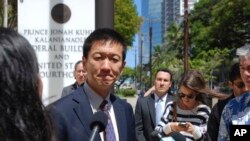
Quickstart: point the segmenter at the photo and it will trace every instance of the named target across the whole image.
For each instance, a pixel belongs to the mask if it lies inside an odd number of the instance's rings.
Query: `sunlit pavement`
[[[130,103],[135,111],[135,107],[137,100],[138,96],[134,96],[136,97],[127,97],[123,98],[126,99],[128,103]]]

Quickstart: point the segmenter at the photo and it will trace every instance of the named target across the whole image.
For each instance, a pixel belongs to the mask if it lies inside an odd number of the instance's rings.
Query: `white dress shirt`
[[[83,88],[86,93],[92,109],[93,113],[94,113],[100,110],[99,107],[101,103],[102,103],[104,99],[101,97],[91,89],[87,83],[86,81],[83,87]],[[108,112],[109,112],[113,126],[116,138],[116,141],[119,141],[119,136],[117,126],[115,115],[114,111],[113,106],[110,100],[110,92],[109,94],[106,98],[106,99],[108,102],[108,104],[110,108]],[[100,132],[101,140],[104,141],[105,141],[104,138],[104,132]]]

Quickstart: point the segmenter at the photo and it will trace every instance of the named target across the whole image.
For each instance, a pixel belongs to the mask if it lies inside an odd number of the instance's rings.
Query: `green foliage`
[[[227,48],[230,50],[230,54],[229,59],[232,59],[235,55],[234,53],[235,49],[241,46],[250,41],[250,1],[248,0],[201,0],[196,4],[194,9],[190,15],[191,38],[191,44],[196,46],[201,47],[200,49],[196,48],[196,54],[202,50],[208,50],[214,48]]]
[[[200,0],[199,2],[195,4],[195,7],[189,17],[190,21],[190,30],[191,28],[190,37],[190,44],[192,44],[192,56],[195,56],[200,52],[204,50],[209,50],[211,47],[209,45],[212,39],[211,38],[209,35],[210,25],[211,14],[212,8],[215,3],[215,1],[207,0]]]
[[[239,47],[243,45],[247,42],[250,42],[250,12],[250,1],[248,0],[219,0],[217,4],[213,6],[211,22],[211,26],[210,35],[213,39],[212,45],[215,46],[225,48],[235,48]]]
[[[215,77],[211,75],[212,72],[217,71],[218,71],[220,65],[221,66],[224,62],[226,57],[227,58],[229,56],[229,52],[230,52],[227,48],[223,49],[219,49],[217,48],[215,49],[211,49],[207,51],[201,51],[196,57],[191,60],[190,61],[190,69],[194,69],[199,70],[203,72],[206,79],[215,79]]]
[[[236,48],[237,48],[250,41],[250,0],[200,0],[195,6],[194,10],[189,13],[189,25],[190,29],[189,44],[189,69],[196,69],[202,71],[206,79],[212,81],[224,81],[223,78],[234,61]],[[153,75],[157,69],[162,67],[166,67],[174,72],[174,79],[178,79],[183,71],[184,65],[183,28],[183,22],[179,25],[173,23],[166,32],[164,45],[160,46],[154,47],[154,52],[152,60]]]
[[[183,38],[183,34],[182,29],[183,31],[182,25],[179,25],[175,23],[171,23],[171,24],[168,29],[165,36],[166,40],[167,41],[163,44],[166,46],[170,46],[176,48],[180,48],[184,45],[183,44],[181,39]]]
[[[120,87],[126,80],[130,78],[134,78],[135,76],[135,70],[129,67],[125,67],[123,70],[123,71],[119,79],[119,80],[116,81],[115,85],[119,90]]]
[[[135,96],[136,92],[136,90],[132,89],[119,89],[117,92],[117,94],[122,96],[125,97],[131,97]]]
[[[181,55],[183,42],[182,41],[183,34],[182,33],[182,27],[174,23],[172,23],[169,28],[165,35],[166,41],[163,46],[156,46],[154,49],[154,53],[152,58],[153,70],[153,74],[155,74],[158,69],[161,68],[167,68],[171,70],[174,74],[174,78],[178,78],[183,71],[183,67],[182,69],[183,63],[183,55]]]
[[[16,28],[17,26],[17,1],[15,0],[8,0],[8,27],[12,28]],[[4,14],[3,12],[4,8],[3,3],[4,1],[2,0],[0,3],[0,26],[4,26],[3,25],[4,20],[3,22],[4,16],[3,18]]]
[[[192,26],[193,22],[194,21],[198,22],[197,21],[201,22],[201,24],[205,26],[205,27],[210,25],[211,12],[212,10],[213,5],[215,5],[216,4],[218,0],[201,0],[195,4],[195,6],[194,10],[192,10],[189,16],[190,22]]]
[[[195,8],[189,16],[190,20],[190,28],[189,45],[190,43],[189,50],[190,50],[189,55],[189,68],[199,70],[203,72],[206,79],[212,80],[216,80],[218,76],[214,76],[214,72],[218,72],[222,68],[221,66],[225,65],[228,61],[229,56],[231,55],[233,50],[227,47],[218,46],[214,46],[214,37],[210,35],[213,28],[212,25],[213,25],[211,16],[213,15],[211,11],[212,11],[214,7],[219,1],[204,0],[200,0],[195,6]],[[183,24],[178,25],[173,23],[166,32],[164,45],[160,47],[155,47],[155,53],[153,56],[154,70],[156,70],[160,67],[166,67],[173,71],[175,75],[173,79],[178,79],[183,72],[184,64],[183,30]],[[212,32],[216,32],[215,30]]]
[[[156,47],[155,49],[155,53],[153,57],[153,74],[155,74],[158,69],[161,68],[167,68],[171,70],[175,75],[174,74],[174,78],[179,76],[183,71],[182,67],[183,65],[183,60],[178,58],[177,56],[178,54],[178,50],[176,48],[166,47],[168,46],[163,46],[160,48],[161,47]]]
[[[134,35],[139,31],[140,25],[142,21],[138,15],[135,4],[134,5],[133,0],[115,0],[115,14],[114,21],[115,25],[114,26],[115,30],[119,32],[125,38],[127,45],[132,46],[134,39]]]
[[[127,76],[130,77],[134,75],[134,70],[133,69],[129,67],[125,67],[122,74]]]
[[[250,41],[250,16],[250,1],[248,0],[200,0],[195,6],[194,10],[190,14],[190,26],[191,30],[190,43],[192,48],[191,50],[190,67],[196,69],[202,70],[205,74],[206,79],[215,80],[226,75],[223,73],[228,73],[229,66],[231,65],[235,57],[235,49]]]

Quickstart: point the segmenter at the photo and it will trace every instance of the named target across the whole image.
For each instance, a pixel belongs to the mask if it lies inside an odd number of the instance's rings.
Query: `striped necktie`
[[[106,100],[104,100],[99,107],[100,109],[106,113],[108,117],[108,121],[107,126],[106,126],[104,135],[105,141],[116,141],[115,133],[114,130],[113,126],[109,112],[110,108],[108,104],[108,101]]]

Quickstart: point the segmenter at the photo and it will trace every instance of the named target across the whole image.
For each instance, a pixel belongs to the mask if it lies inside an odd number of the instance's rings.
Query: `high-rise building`
[[[167,29],[171,23],[172,22],[181,23],[183,21],[184,11],[184,0],[164,0],[163,5],[163,23],[164,30],[168,30]],[[188,4],[188,8],[189,12],[194,8],[194,4],[200,0],[187,0]]]
[[[142,40],[142,45],[139,45],[143,48],[142,51],[142,64],[145,64],[149,62],[149,54],[150,40],[149,29],[152,28],[152,47],[159,45],[160,45],[163,43],[163,39],[162,18],[162,4],[163,0],[142,0],[141,14],[143,19],[143,22],[140,30],[139,39]]]
[[[184,0],[141,0],[141,15],[143,19],[143,23],[141,27],[139,37],[140,44],[139,51],[140,49],[139,56],[142,61],[138,62],[141,64],[146,64],[149,62],[150,56],[150,37],[149,32],[150,26],[152,29],[152,50],[151,48],[152,54],[154,50],[153,48],[158,45],[160,45],[161,46],[164,42],[164,35],[167,29],[173,21],[177,23],[181,23],[183,21],[184,9]],[[200,0],[187,0],[188,1],[188,5],[189,13],[193,8],[195,3],[199,1]]]

